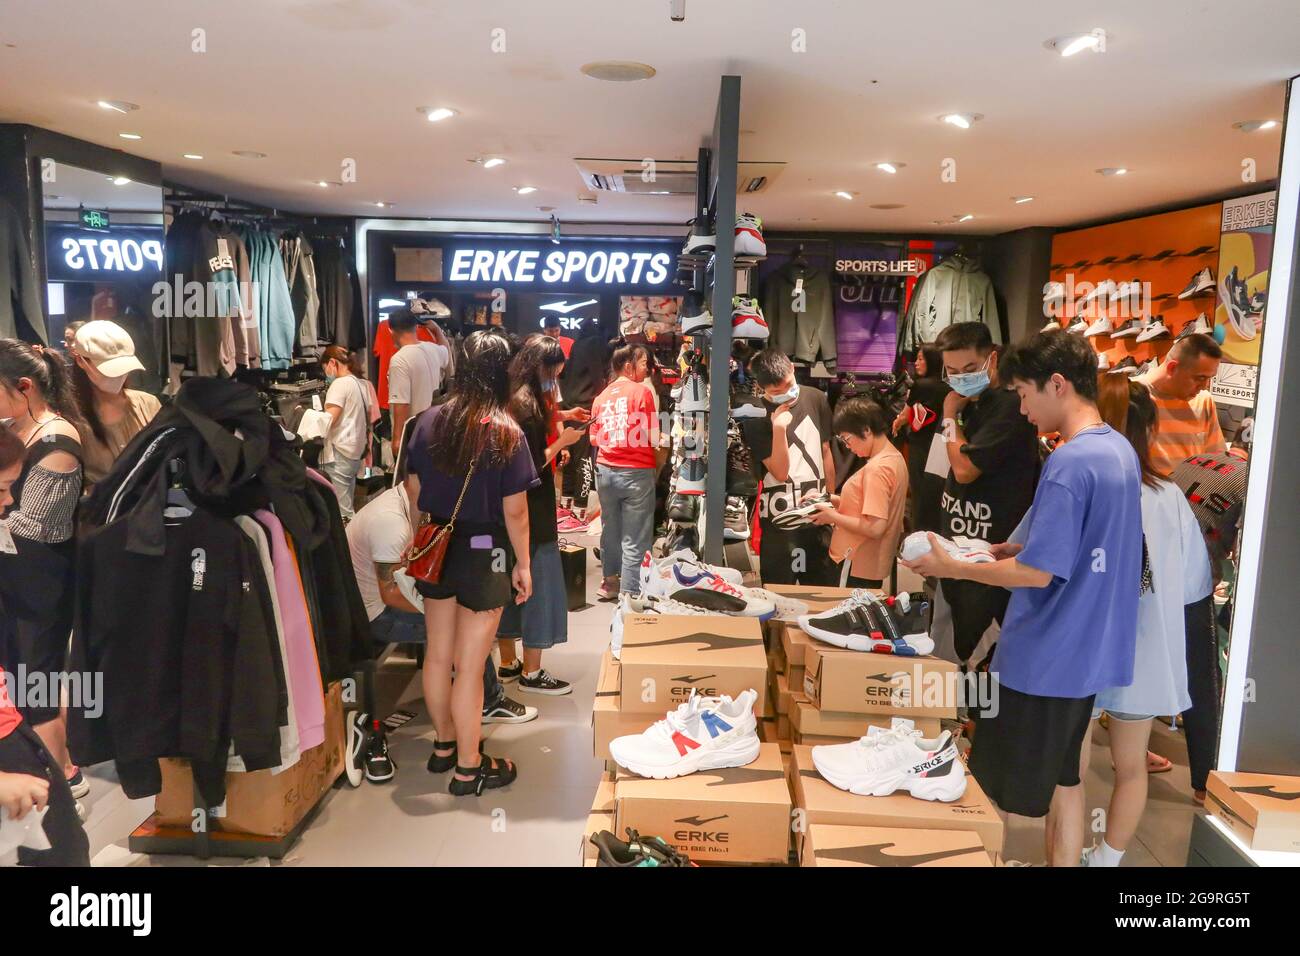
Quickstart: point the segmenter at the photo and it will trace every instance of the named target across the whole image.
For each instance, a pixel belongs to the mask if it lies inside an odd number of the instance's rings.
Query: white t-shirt
[[[401,564],[412,539],[407,495],[403,484],[386,490],[366,503],[347,526],[346,531],[355,577],[370,621],[374,621],[386,607],[381,597],[375,565],[380,563]]]
[[[441,387],[444,370],[448,362],[448,349],[440,344],[421,342],[404,346],[396,352],[389,364],[388,373],[388,398],[390,403],[409,404],[411,418],[431,406],[435,395]]]
[[[338,406],[342,410],[339,419],[326,437],[320,460],[324,464],[340,459],[354,462],[364,457],[368,420],[366,384],[354,375],[338,377],[331,383],[326,394],[325,404]]]
[[[1181,489],[1167,480],[1154,489],[1143,483],[1141,494],[1142,522],[1154,589],[1141,595],[1138,607],[1138,630],[1132,684],[1098,693],[1094,706],[1124,713],[1144,715],[1180,714],[1191,706],[1187,675],[1184,606],[1205,599],[1213,589],[1208,555],[1201,531]]]

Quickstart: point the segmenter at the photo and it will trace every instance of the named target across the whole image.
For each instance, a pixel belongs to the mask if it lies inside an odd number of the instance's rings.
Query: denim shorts
[[[543,650],[567,642],[567,598],[558,541],[540,545],[533,551],[531,560],[532,596],[523,606],[511,603],[504,609],[497,631],[498,637],[522,637],[524,647]]]
[[[1154,719],[1154,715],[1142,715],[1103,709],[1104,708],[1094,708],[1091,716],[1094,720],[1100,717],[1103,712],[1107,714],[1115,720],[1136,722],[1150,720]]]

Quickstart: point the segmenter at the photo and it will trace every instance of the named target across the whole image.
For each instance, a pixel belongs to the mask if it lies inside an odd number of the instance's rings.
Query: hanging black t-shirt
[[[993,544],[1005,542],[1032,503],[1039,470],[1036,428],[1020,413],[1018,396],[1012,392],[991,386],[960,413],[959,422],[967,441],[961,450],[982,473],[975,481],[963,485],[949,472],[941,502],[943,514],[943,534],[948,537],[965,537]]]

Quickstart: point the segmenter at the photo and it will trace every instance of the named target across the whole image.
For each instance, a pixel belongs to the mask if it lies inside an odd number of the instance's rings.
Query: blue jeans
[[[602,533],[601,538],[603,576],[607,578],[621,575],[620,590],[636,595],[640,592],[639,572],[642,559],[653,543],[656,469],[647,468],[623,468],[597,464],[597,488],[601,506]]]
[[[338,458],[332,462],[320,464],[320,470],[330,481],[338,497],[341,516],[344,520],[350,520],[354,515],[353,504],[357,477],[364,459],[350,460]]]
[[[423,615],[386,606],[379,616],[370,623],[372,639],[383,644],[426,644],[426,633]],[[484,708],[494,705],[504,697],[504,689],[498,678],[493,659],[490,653],[485,661],[484,676]]]

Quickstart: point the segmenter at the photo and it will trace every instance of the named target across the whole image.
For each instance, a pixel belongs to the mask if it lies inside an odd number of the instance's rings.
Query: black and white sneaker
[[[683,379],[681,392],[676,409],[679,413],[707,413],[709,409],[708,388],[703,378],[698,372],[692,371]]]
[[[382,783],[392,779],[395,774],[396,766],[389,753],[386,733],[380,727],[372,730],[369,739],[366,751],[364,765],[365,778],[372,783]]]
[[[724,511],[724,524],[723,537],[728,540],[748,540],[751,535],[748,519],[747,509],[743,498],[732,496],[727,498]]]
[[[706,331],[712,328],[713,318],[702,293],[692,289],[685,294],[680,310],[681,332],[688,335]]]
[[[1209,320],[1205,313],[1200,313],[1196,320],[1188,323],[1182,328],[1175,339],[1181,339],[1194,334],[1212,334],[1214,326]]]
[[[508,697],[503,697],[493,705],[483,707],[482,724],[502,723],[507,724],[517,724],[532,721],[538,716],[538,708],[524,705]]]
[[[714,252],[716,248],[716,236],[713,228],[708,219],[707,214],[703,214],[690,221],[690,230],[682,251],[682,255],[693,256],[703,256]]]
[[[865,589],[859,589],[835,607],[816,614],[799,616],[799,627],[810,636],[835,646],[857,651],[908,656],[928,655],[934,651],[934,642],[927,633],[929,605],[920,594],[913,597],[905,593],[896,597],[882,598]]]
[[[699,497],[679,494],[674,494],[669,497],[666,511],[668,519],[682,523],[695,523],[698,519]]]
[[[90,786],[88,782],[85,778],[80,768],[78,768],[73,776],[67,779],[67,781],[72,791],[73,799],[80,799],[86,797],[90,791]]]
[[[821,505],[830,504],[830,498],[828,494],[823,493],[803,501],[773,517],[772,524],[784,530],[791,530],[801,527],[810,523],[810,516],[820,509]]]
[[[556,678],[543,668],[533,677],[523,673],[518,680],[518,690],[522,692],[536,693],[553,696],[559,696],[566,695],[572,692],[572,686],[569,682]]]
[[[521,659],[517,658],[512,664],[499,666],[497,670],[498,678],[502,684],[517,681],[522,674],[523,664]]]
[[[1215,281],[1211,268],[1207,267],[1193,276],[1185,288],[1178,295],[1178,299],[1186,299],[1215,288]]]
[[[353,787],[359,787],[364,779],[364,764],[367,738],[368,734],[367,726],[370,721],[369,715],[364,712],[353,711],[347,723],[347,743],[345,771],[348,782]]]
[[[767,417],[768,411],[759,399],[749,396],[738,396],[732,399],[731,416],[738,420],[748,418],[760,418]]]

